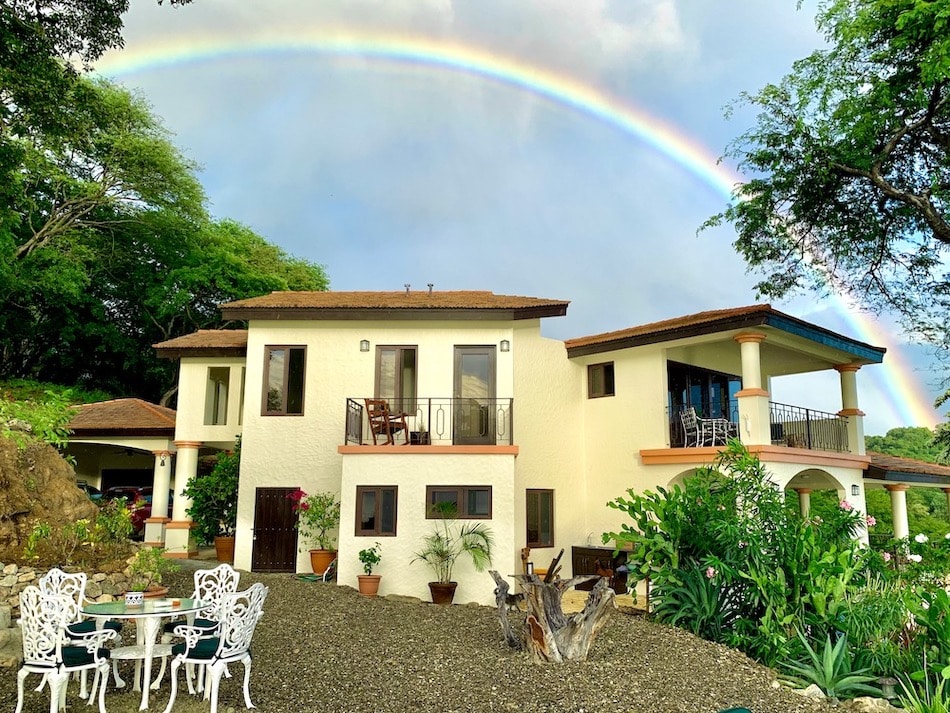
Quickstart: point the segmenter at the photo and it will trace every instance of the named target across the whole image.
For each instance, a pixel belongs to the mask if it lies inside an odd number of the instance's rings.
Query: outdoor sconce
[[[851,487],[851,492],[852,496],[856,496],[860,495],[860,486],[854,483]]]
[[[360,352],[369,352],[370,348],[370,344],[369,340],[364,339],[360,341]]]
[[[506,339],[500,341],[500,352],[510,352],[510,341]]]
[[[166,460],[167,454],[163,452],[163,453],[160,454],[160,467],[165,467],[166,465]]]

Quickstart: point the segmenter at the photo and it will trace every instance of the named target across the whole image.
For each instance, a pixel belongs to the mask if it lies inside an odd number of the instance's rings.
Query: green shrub
[[[826,636],[821,653],[816,652],[805,637],[799,631],[798,635],[806,656],[801,660],[784,662],[782,667],[786,673],[786,679],[802,687],[815,684],[830,698],[852,698],[859,695],[880,696],[880,689],[867,685],[878,678],[867,669],[853,669],[847,638],[843,634],[833,645],[830,636]]]

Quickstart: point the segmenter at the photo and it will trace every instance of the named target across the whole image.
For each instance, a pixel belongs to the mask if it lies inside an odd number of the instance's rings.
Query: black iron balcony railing
[[[513,398],[417,398],[391,402],[388,407],[394,415],[404,414],[409,437],[401,428],[391,434],[394,445],[427,445],[513,445],[512,420]],[[348,398],[346,404],[345,444],[374,445],[373,429],[369,425],[365,398]],[[380,444],[387,442],[385,434],[376,433],[375,443]]]
[[[770,402],[770,416],[771,444],[789,447],[839,452],[848,452],[847,419],[834,414],[792,405]],[[714,405],[711,409],[696,410],[700,418],[725,418],[730,424],[729,429],[719,429],[717,433],[740,433],[737,401],[731,400],[727,403]],[[687,436],[680,413],[683,409],[677,409],[670,420],[670,443],[673,448],[691,447],[696,445],[696,440]],[[723,438],[719,438],[720,442],[712,443],[701,441],[699,445],[722,445]]]

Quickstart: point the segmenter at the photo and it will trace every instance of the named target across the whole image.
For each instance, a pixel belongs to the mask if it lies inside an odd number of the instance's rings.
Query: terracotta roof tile
[[[726,320],[769,313],[773,310],[769,304],[726,309],[712,310],[676,318],[659,321],[620,330],[565,340],[565,346],[569,349],[596,344],[606,343],[631,338],[676,331],[683,328]]]
[[[913,459],[899,457],[873,452],[866,453],[870,458],[870,469],[890,473],[918,474],[928,476],[936,476],[949,479],[947,485],[950,486],[950,467]]]
[[[158,343],[151,345],[157,349],[189,349],[232,348],[237,349],[246,348],[248,335],[246,330],[202,330]]]
[[[293,309],[297,308],[310,309],[513,309],[552,305],[568,305],[567,301],[520,296],[497,295],[489,291],[415,291],[353,291],[349,292],[329,291],[281,291],[257,297],[221,304],[221,308],[258,308]]]
[[[134,397],[80,405],[69,426],[76,436],[113,434],[174,436],[176,417],[176,410],[156,405]]]

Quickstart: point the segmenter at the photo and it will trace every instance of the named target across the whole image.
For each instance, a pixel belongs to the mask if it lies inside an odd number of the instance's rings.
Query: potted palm
[[[233,451],[220,453],[211,472],[191,479],[182,493],[192,501],[187,512],[193,523],[193,531],[197,539],[204,543],[214,543],[218,561],[233,564],[238,497],[241,443],[238,437]]]
[[[377,595],[381,576],[372,574],[374,567],[379,564],[381,557],[381,546],[379,542],[376,542],[373,547],[364,549],[359,551],[358,556],[363,566],[364,574],[358,576],[358,588],[361,595],[373,597]]]
[[[480,572],[490,565],[493,543],[493,534],[483,523],[471,523],[463,524],[457,522],[457,509],[454,503],[445,502],[434,505],[434,511],[440,519],[435,531],[423,538],[423,548],[416,553],[412,561],[422,561],[432,569],[437,579],[429,584],[433,604],[451,604],[458,584],[452,579],[455,563],[462,554],[468,554],[476,570]]]
[[[323,575],[336,557],[335,542],[335,533],[340,521],[340,503],[334,494],[329,492],[319,492],[309,495],[299,488],[288,496],[294,503],[293,507],[298,517],[295,526],[303,537],[303,542],[313,546],[309,549],[312,569],[315,574]]]

